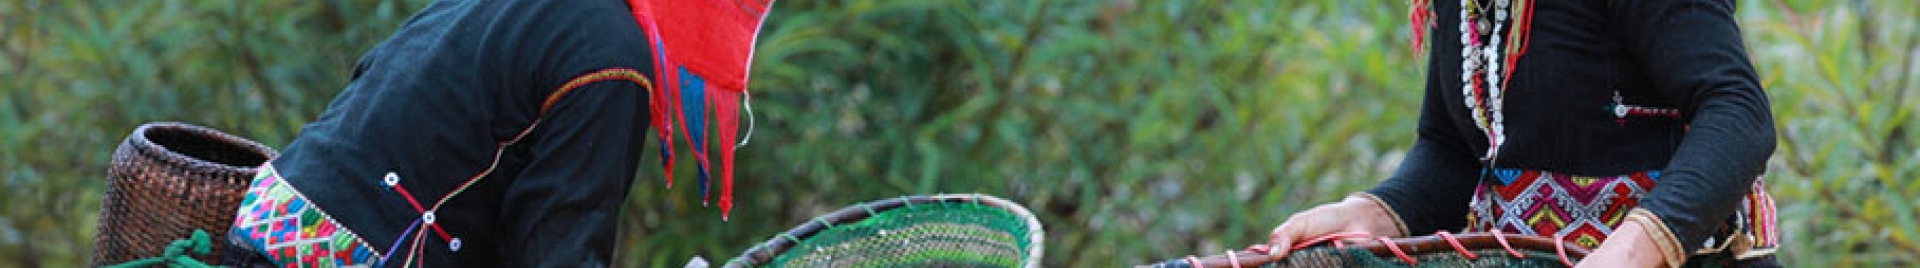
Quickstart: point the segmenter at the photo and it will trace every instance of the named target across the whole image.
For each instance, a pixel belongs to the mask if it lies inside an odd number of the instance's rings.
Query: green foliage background
[[[1047,226],[1047,266],[1100,267],[1140,263],[1255,244],[1288,213],[1373,185],[1392,170],[1412,139],[1423,64],[1408,49],[1404,1],[1276,0],[1222,1],[1147,0],[1021,1],[975,0],[789,0],[778,2],[758,49],[753,86],[758,129],[740,157],[741,208],[730,222],[720,222],[716,209],[700,207],[691,187],[665,189],[652,164],[641,171],[624,215],[619,263],[625,266],[678,266],[695,254],[719,261],[814,215],[856,202],[909,194],[979,192],[1009,197],[1033,208]],[[351,62],[395,28],[427,0],[210,1],[0,0],[0,154],[0,266],[65,267],[83,265],[90,250],[108,156],[125,134],[144,121],[184,121],[228,130],[277,147],[285,144],[344,85]],[[1773,103],[1781,140],[1767,179],[1784,209],[1785,261],[1792,266],[1876,267],[1920,265],[1919,158],[1915,60],[1920,60],[1920,6],[1905,0],[1741,0],[1740,20]]]

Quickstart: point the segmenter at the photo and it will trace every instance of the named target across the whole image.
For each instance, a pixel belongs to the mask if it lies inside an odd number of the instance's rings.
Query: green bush
[[[756,123],[753,143],[739,152],[739,210],[730,222],[720,222],[717,209],[700,207],[694,187],[665,188],[653,159],[646,159],[623,215],[619,261],[624,266],[678,266],[697,254],[718,262],[813,216],[853,203],[908,194],[979,192],[1008,197],[1031,207],[1048,227],[1047,266],[1098,267],[1135,264],[1259,243],[1286,214],[1371,186],[1392,171],[1412,140],[1424,61],[1409,51],[1404,2],[1316,0],[1202,1],[1156,0],[1069,1],[885,0],[779,1],[758,47],[752,82]],[[137,124],[152,121],[184,121],[224,129],[279,148],[343,86],[352,62],[427,2],[423,0],[191,1],[23,0],[0,2],[0,213],[0,266],[67,267],[85,264],[110,150]],[[1920,119],[1914,118],[1920,41],[1920,6],[1902,1],[1741,0],[1740,20],[1773,103],[1781,140],[1767,179],[1784,210],[1785,260],[1791,266],[1883,267],[1920,265],[1920,229],[1914,196],[1920,196]]]

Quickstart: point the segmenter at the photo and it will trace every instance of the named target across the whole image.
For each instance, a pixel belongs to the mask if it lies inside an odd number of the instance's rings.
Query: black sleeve
[[[1439,72],[1438,53],[1430,54],[1426,88],[1417,130],[1417,140],[1393,175],[1367,193],[1380,198],[1404,224],[1406,235],[1425,234],[1440,230],[1455,229],[1465,226],[1465,215],[1470,210],[1468,206],[1480,167],[1477,157],[1446,108],[1445,93]]]
[[[1686,252],[1693,252],[1710,233],[1737,208],[1741,197],[1749,192],[1749,186],[1762,171],[1775,146],[1774,129],[1767,99],[1754,73],[1733,14],[1735,4],[1730,0],[1621,0],[1614,2],[1614,19],[1635,59],[1664,97],[1678,101],[1691,122],[1690,127],[1653,191],[1640,201],[1639,207],[1653,213],[1663,222]]]
[[[579,267],[604,267],[610,263],[617,236],[616,232],[619,210],[626,197],[642,153],[647,114],[645,89],[630,81],[612,80],[585,85],[566,93],[543,116],[522,142],[526,142],[532,159],[506,190],[500,213],[503,220],[507,266],[516,267],[556,266]]]

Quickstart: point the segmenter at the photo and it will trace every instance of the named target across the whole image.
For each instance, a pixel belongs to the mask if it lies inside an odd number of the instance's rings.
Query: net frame
[[[993,196],[981,194],[941,194],[929,196],[906,196],[857,204],[843,208],[815,218],[752,247],[726,263],[723,267],[732,268],[761,267],[770,265],[781,256],[798,247],[802,242],[834,227],[854,224],[874,217],[892,210],[925,204],[940,204],[969,203],[1000,210],[1019,218],[1026,228],[1026,258],[1021,261],[1021,267],[1032,268],[1038,267],[1044,247],[1045,231],[1037,217],[1026,208],[1012,201]]]
[[[1496,231],[1453,234],[1444,231],[1425,236],[1394,238],[1379,237],[1360,233],[1339,233],[1321,236],[1290,246],[1293,253],[1288,257],[1297,256],[1304,252],[1333,251],[1335,255],[1349,252],[1363,252],[1407,266],[1422,267],[1414,259],[1440,254],[1459,254],[1470,259],[1485,257],[1512,257],[1518,259],[1552,258],[1554,262],[1569,266],[1590,254],[1591,250],[1577,244],[1552,237],[1506,234]],[[1181,259],[1166,261],[1139,267],[1204,267],[1208,268],[1281,267],[1285,260],[1270,254],[1265,245],[1254,245],[1245,250],[1229,251],[1223,254],[1201,257],[1191,256]],[[1488,254],[1509,256],[1492,256]]]

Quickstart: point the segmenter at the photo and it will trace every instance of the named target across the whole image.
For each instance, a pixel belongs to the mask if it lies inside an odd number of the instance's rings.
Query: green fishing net
[[[914,204],[873,212],[871,217],[851,223],[829,224],[827,228],[809,237],[799,239],[795,247],[778,256],[770,263],[772,267],[1019,267],[1035,256],[1027,256],[1033,247],[1028,219],[1001,208],[970,202],[942,202],[936,203]]]

